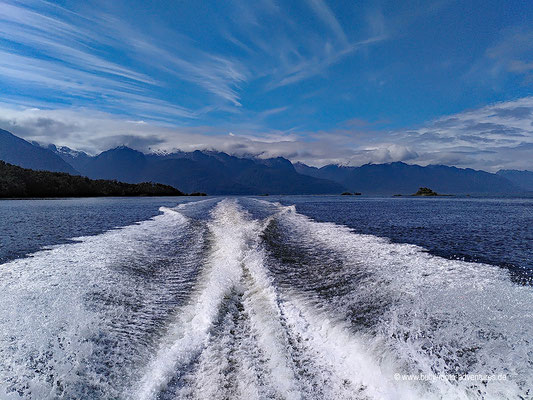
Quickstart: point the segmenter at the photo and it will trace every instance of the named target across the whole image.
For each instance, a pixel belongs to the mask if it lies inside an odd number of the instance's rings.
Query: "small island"
[[[359,196],[363,194],[359,192],[350,193],[352,192],[344,192],[340,194],[344,196],[349,195],[349,196],[354,195]]]
[[[414,194],[411,196],[440,196],[440,195],[429,188],[425,187],[420,187],[418,191]]]
[[[70,197],[92,197],[115,196],[186,196],[186,194],[171,186],[149,182],[134,184],[120,182],[113,180],[93,180],[86,177],[72,175],[65,173],[53,172],[27,169],[0,161],[0,198],[47,198]],[[192,195],[201,196],[206,195],[203,193],[195,193]]]

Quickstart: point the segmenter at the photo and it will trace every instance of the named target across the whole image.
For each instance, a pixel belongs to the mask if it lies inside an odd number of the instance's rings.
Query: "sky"
[[[180,150],[213,149],[244,156],[272,157],[279,156],[317,166],[333,163],[355,165],[400,161],[419,164],[442,164],[494,171],[501,169],[533,169],[533,1],[429,1],[232,0],[114,1],[86,0],[66,1],[0,0],[0,127],[28,140],[65,146],[93,154],[123,144],[146,152]]]

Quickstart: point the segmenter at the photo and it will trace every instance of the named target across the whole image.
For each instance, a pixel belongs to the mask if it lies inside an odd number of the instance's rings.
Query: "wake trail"
[[[194,229],[189,219],[170,209],[162,208],[162,214],[149,220],[94,236],[77,238],[77,243],[60,245],[2,265],[0,269],[0,290],[2,297],[0,304],[0,398],[33,398],[38,399],[122,397],[126,387],[135,375],[137,367],[152,352],[153,340],[165,320],[167,310],[183,300],[182,292],[188,292],[195,275],[195,258],[201,253],[203,234],[201,229]],[[175,253],[175,247],[185,243],[194,243],[187,254]]]
[[[295,207],[251,199],[212,199],[161,209],[162,214],[150,220],[59,246],[1,266],[0,287],[5,297],[0,306],[0,385],[0,398],[175,399],[317,399],[506,399],[531,397],[533,354],[530,338],[533,334],[533,295],[530,288],[513,284],[506,269],[432,256],[418,246],[391,243],[383,238],[357,234],[345,226],[317,222],[297,212]],[[469,374],[504,374],[507,380],[453,380]],[[437,377],[433,380],[397,379],[407,375]]]
[[[415,391],[408,385],[394,382],[391,375],[382,374],[381,367],[365,349],[365,343],[358,341],[343,323],[331,320],[316,310],[314,304],[292,292],[277,287],[267,265],[268,256],[263,243],[263,233],[277,215],[261,220],[253,220],[236,201],[222,200],[213,211],[208,225],[211,236],[211,251],[208,257],[196,291],[191,297],[189,304],[176,312],[176,319],[149,365],[134,398],[142,399],[168,399],[172,398],[203,399],[221,398],[236,399],[338,399],[413,399]]]
[[[147,399],[154,398],[179,372],[179,367],[183,368],[197,356],[209,338],[209,334],[224,299],[240,282],[243,274],[243,265],[249,255],[253,250],[249,244],[258,237],[257,226],[252,220],[247,220],[235,201],[227,200],[222,200],[211,212],[212,219],[207,224],[211,237],[211,251],[200,275],[197,288],[192,295],[188,304],[177,312],[176,319],[169,328],[168,333],[162,341],[159,350],[149,365],[134,396],[139,399]]]
[[[514,284],[506,270],[493,266],[446,259],[430,255],[418,246],[392,243],[374,236],[356,234],[350,228],[330,223],[319,223],[297,213],[294,207],[285,207],[278,204],[278,213],[264,233],[270,256],[270,269],[280,290],[287,293],[287,305],[295,305],[293,315],[299,316],[311,315],[313,320],[302,334],[317,332],[317,327],[325,324],[341,335],[335,339],[330,336],[321,343],[320,335],[312,335],[330,356],[338,350],[352,348],[353,359],[336,360],[332,365],[360,365],[380,379],[364,379],[365,386],[385,389],[376,398],[387,398],[386,393],[393,393],[392,398],[419,398],[411,393],[423,393],[423,398],[527,398],[533,385],[530,369],[533,359],[530,340],[533,315],[531,308],[533,294],[529,287]],[[395,373],[423,378],[414,382],[393,379]],[[354,344],[359,343],[365,351],[361,353]],[[350,338],[352,344],[346,345],[345,338]]]

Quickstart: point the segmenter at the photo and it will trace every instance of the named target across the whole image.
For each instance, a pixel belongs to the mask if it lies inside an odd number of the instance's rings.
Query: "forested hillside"
[[[180,196],[185,194],[172,186],[150,183],[131,184],[109,180],[93,180],[85,177],[75,176],[65,173],[32,170],[19,167],[0,161],[0,198],[50,197],[81,197],[104,196]]]

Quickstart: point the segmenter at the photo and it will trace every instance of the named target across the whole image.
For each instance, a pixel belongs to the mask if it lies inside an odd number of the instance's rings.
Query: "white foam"
[[[513,398],[526,395],[527,389],[533,387],[533,376],[530,372],[533,355],[529,339],[533,334],[533,314],[531,308],[533,293],[530,287],[516,285],[510,280],[508,272],[495,266],[446,259],[430,255],[418,246],[392,243],[373,236],[356,234],[348,228],[330,223],[319,223],[284,207],[284,218],[280,219],[288,235],[292,235],[301,246],[312,249],[318,246],[335,254],[343,260],[342,279],[353,289],[330,304],[319,304],[326,314],[345,321],[362,304],[383,307],[372,328],[360,328],[368,337],[367,346],[370,350],[368,365],[374,360],[382,360],[377,367],[389,370],[389,381],[392,371],[438,377],[454,373],[493,375],[504,374],[508,380],[476,381],[458,381],[438,380],[428,383],[417,383],[417,388],[426,388],[425,398]],[[309,304],[316,303],[316,299],[310,299]]]
[[[177,312],[176,320],[162,342],[159,350],[148,367],[135,394],[137,399],[147,399],[154,398],[159,392],[176,374],[176,366],[180,364],[185,365],[193,359],[205,344],[209,337],[209,330],[213,324],[225,295],[239,283],[243,272],[242,265],[249,249],[247,244],[250,239],[257,236],[255,224],[244,219],[242,211],[238,208],[235,201],[223,200],[212,211],[212,220],[208,225],[213,237],[212,242],[212,251],[199,280],[200,284],[196,292],[191,298],[190,304]]]
[[[226,397],[238,399],[281,397],[291,399],[329,398],[346,399],[369,397],[383,399],[412,399],[418,394],[415,389],[392,381],[393,374],[382,373],[381,368],[367,349],[364,341],[358,341],[341,321],[331,321],[324,315],[319,315],[295,293],[287,293],[281,298],[265,266],[265,254],[257,239],[249,242],[247,254],[242,260],[243,274],[240,285],[233,286],[243,306],[241,316],[244,320],[233,321],[229,316],[220,323],[222,332],[205,340],[195,370],[185,378],[186,384],[179,397],[201,399],[222,398]],[[294,363],[295,358],[305,361],[305,368]],[[298,339],[298,343],[290,342],[289,337]],[[176,374],[175,368],[170,375]],[[236,378],[230,379],[231,373]]]
[[[325,313],[321,313],[310,307],[306,300],[294,292],[283,304],[284,314],[289,322],[290,329],[304,341],[308,355],[315,365],[315,373],[319,379],[322,378],[328,398],[343,399],[352,399],[357,392],[361,398],[366,397],[377,399],[411,399],[424,397],[422,392],[418,392],[413,388],[394,381],[392,371],[394,371],[392,362],[380,364],[369,350],[367,341],[351,332],[347,323],[337,320],[333,320]]]
[[[119,301],[127,302],[134,287],[139,291],[143,288],[116,269],[125,259],[145,256],[154,242],[163,243],[175,238],[183,232],[189,220],[178,214],[165,214],[141,223],[114,230],[95,236],[78,238],[78,243],[55,246],[0,266],[0,292],[2,296],[0,310],[0,399],[19,395],[23,398],[56,399],[85,384],[106,393],[111,397],[118,397],[121,389],[106,381],[105,375],[92,375],[91,360],[96,349],[94,340],[113,329],[114,321],[121,318],[126,311]],[[116,305],[103,310],[88,309],[88,298],[95,295],[117,299]]]
[[[300,399],[301,397],[294,372],[295,368],[287,351],[289,345],[282,322],[281,312],[278,303],[278,296],[271,281],[265,272],[263,251],[257,250],[247,261],[246,266],[249,273],[249,289],[244,293],[243,304],[249,316],[252,331],[256,338],[258,344],[265,356],[271,378],[270,384],[277,392],[282,394],[288,399]]]

